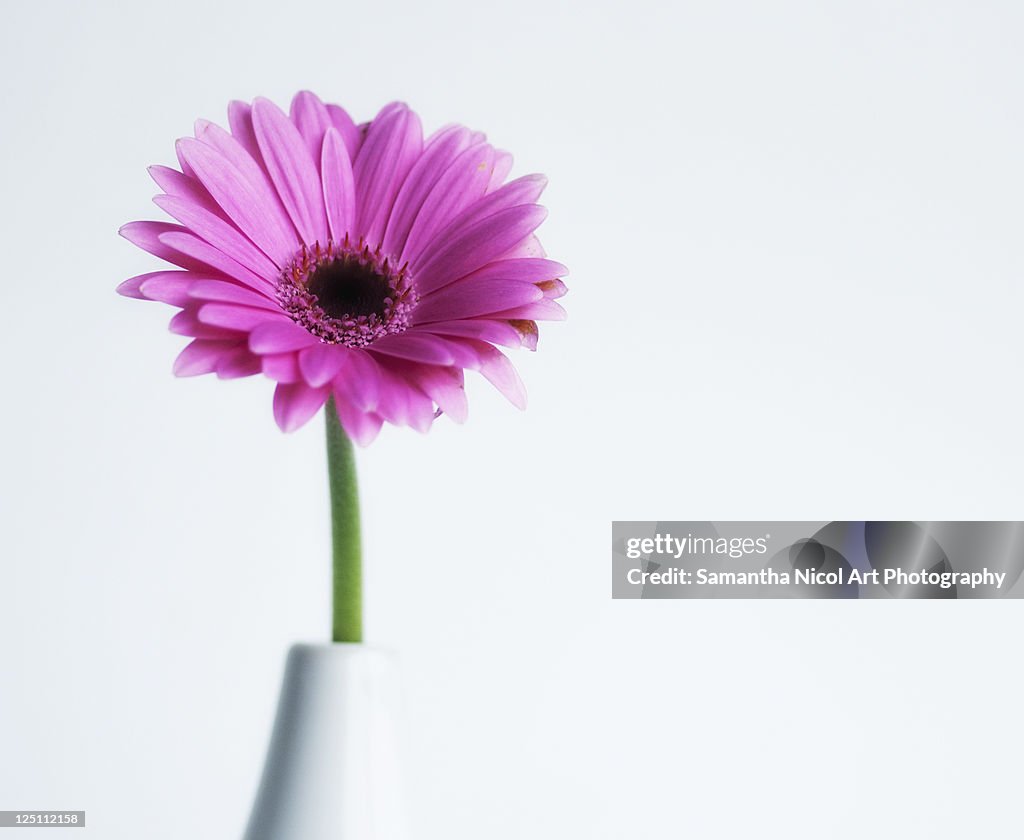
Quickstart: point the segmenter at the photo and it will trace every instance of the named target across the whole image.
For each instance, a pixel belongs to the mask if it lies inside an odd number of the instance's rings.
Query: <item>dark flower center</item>
[[[318,306],[331,318],[340,319],[351,317],[375,315],[381,319],[385,314],[386,304],[393,292],[387,278],[378,273],[370,266],[345,257],[341,257],[316,267],[306,282],[306,290],[316,297]]]
[[[378,249],[372,251],[361,242],[356,247],[346,238],[344,242],[323,247],[318,244],[311,249],[304,246],[280,276],[277,295],[283,309],[298,323],[326,343],[363,347],[386,335],[402,332],[410,325],[409,317],[416,300],[411,280],[404,266],[399,269]]]

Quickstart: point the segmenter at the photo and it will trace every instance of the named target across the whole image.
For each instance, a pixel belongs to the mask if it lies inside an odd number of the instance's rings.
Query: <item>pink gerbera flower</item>
[[[196,123],[195,137],[177,141],[180,170],[155,165],[149,170],[162,191],[153,201],[181,224],[151,221],[129,222],[120,232],[134,244],[178,267],[130,278],[118,288],[123,295],[173,304],[181,309],[170,322],[172,331],[192,338],[174,364],[178,376],[214,373],[225,379],[263,373],[275,381],[274,415],[283,431],[305,424],[332,395],[343,428],[359,444],[372,441],[384,421],[425,431],[442,411],[461,423],[467,415],[463,370],[478,370],[519,408],[526,398],[516,371],[496,345],[536,347],[538,320],[562,318],[563,266],[546,258],[534,234],[546,212],[536,204],[546,180],[536,174],[505,183],[512,157],[488,144],[482,134],[450,125],[423,139],[419,118],[402,103],[387,105],[371,122],[357,127],[344,110],[304,91],[295,97],[288,116],[267,99],[229,105],[230,132],[204,120]]]

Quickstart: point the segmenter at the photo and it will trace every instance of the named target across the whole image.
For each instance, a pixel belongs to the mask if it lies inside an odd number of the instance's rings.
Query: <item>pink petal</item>
[[[183,377],[194,376],[214,372],[218,362],[224,355],[231,352],[240,346],[238,340],[219,340],[195,339],[184,348],[175,360],[173,371],[176,376]]]
[[[234,260],[224,252],[206,242],[190,232],[174,231],[161,234],[160,242],[198,261],[200,272],[209,276],[211,268],[240,283],[256,290],[269,290],[271,284]]]
[[[568,269],[563,265],[552,260],[535,258],[514,258],[494,261],[468,276],[480,280],[487,280],[495,278],[525,282],[538,285],[568,274]]]
[[[383,250],[390,254],[401,254],[411,228],[424,202],[447,169],[468,144],[470,132],[461,126],[449,126],[430,138],[423,153],[415,163],[397,196],[388,222],[383,242]]]
[[[407,254],[403,255],[403,259],[408,260],[413,267],[424,264],[432,260],[437,250],[443,247],[449,240],[460,235],[467,228],[500,211],[513,207],[535,203],[546,185],[546,177],[539,175],[528,175],[511,182],[462,209],[446,226],[431,234],[429,240],[423,239],[414,246],[410,244],[406,247]]]
[[[348,355],[346,365],[334,378],[334,392],[348,403],[363,411],[374,411],[377,407],[380,393],[381,375],[379,366],[369,352],[357,348]]]
[[[161,241],[160,237],[168,233],[186,233],[186,229],[178,225],[164,222],[146,221],[137,221],[125,224],[119,230],[119,234],[136,246],[161,259],[186,269],[202,271],[207,268],[203,263],[177,250],[168,243]]]
[[[264,309],[226,303],[203,303],[197,313],[199,322],[210,325],[245,332],[250,332],[258,326],[268,323],[293,323],[282,312],[274,312]]]
[[[493,192],[501,187],[511,170],[513,163],[513,158],[510,153],[503,151],[498,151],[495,161],[490,181],[487,188],[488,193]]]
[[[534,234],[525,239],[506,256],[509,258],[546,258],[546,253],[539,240]]]
[[[318,162],[321,157],[321,150],[326,132],[332,127],[331,118],[323,102],[314,94],[308,91],[301,91],[292,100],[289,116],[305,143],[313,161]]]
[[[526,396],[525,387],[512,364],[502,352],[487,342],[468,339],[447,339],[447,347],[453,352],[457,352],[457,347],[461,349],[459,364],[463,367],[477,369],[511,402],[520,409],[526,409]]]
[[[422,149],[422,134],[419,118],[404,105],[394,104],[386,107],[371,124],[359,153],[354,162],[353,173],[356,190],[357,224],[360,235],[373,247],[381,243],[386,225],[397,193]]]
[[[227,217],[198,180],[169,167],[155,165],[148,168],[148,172],[160,188],[168,195],[186,199],[225,220]]]
[[[328,237],[321,183],[317,167],[296,127],[277,106],[268,100],[260,98],[254,102],[252,114],[256,137],[267,169],[279,196],[301,237],[308,246],[318,242],[326,244]]]
[[[141,284],[150,274],[143,274],[126,279],[119,284],[116,289],[117,293],[130,298],[143,300],[147,300],[146,296],[141,293],[140,288]]]
[[[192,299],[204,301],[215,301],[240,304],[264,309],[274,312],[281,312],[279,304],[265,295],[228,281],[215,279],[197,279],[188,286],[187,296]]]
[[[298,358],[299,369],[305,381],[313,387],[320,387],[328,384],[346,364],[352,351],[343,346],[318,343],[312,346],[306,347],[299,351]]]
[[[568,290],[564,282],[556,278],[547,281],[543,281],[537,284],[546,299],[556,299],[562,297],[567,294]]]
[[[391,115],[399,112],[408,110],[408,106],[404,103],[399,101],[392,101],[382,107],[375,118],[375,121],[380,120]]]
[[[249,347],[253,352],[261,355],[271,353],[282,353],[299,350],[320,342],[318,339],[307,331],[288,320],[282,320],[262,324],[256,327],[249,336]]]
[[[394,425],[407,425],[422,433],[429,431],[436,417],[433,398],[429,397],[419,383],[419,379],[424,375],[422,371],[427,366],[397,358],[379,356],[382,379],[381,395],[377,412]],[[461,377],[461,372],[453,371]]]
[[[382,426],[382,419],[378,414],[370,412],[364,412],[345,402],[339,398],[335,398],[340,422],[347,435],[360,446],[366,446],[376,438]]]
[[[461,279],[453,278],[453,282],[458,282],[460,288],[465,289],[472,283],[489,283],[497,280],[522,282],[537,285],[541,292],[545,292],[543,284],[557,277],[568,273],[564,266],[556,262],[543,259],[523,258],[497,260],[486,265]],[[449,294],[449,284],[444,284],[421,297],[423,304],[436,298]]]
[[[556,321],[565,320],[566,313],[563,307],[553,300],[544,299],[527,305],[495,313],[490,317],[506,320],[541,320]]]
[[[256,164],[261,171],[266,170],[256,139],[252,118],[252,109],[248,103],[235,100],[229,103],[228,110],[229,127],[232,136],[238,144]]]
[[[353,232],[355,213],[355,193],[351,163],[340,134],[334,128],[326,133],[323,143],[321,169],[324,202],[331,235],[335,242],[341,242],[346,235]]]
[[[370,349],[375,354],[380,353],[417,362],[432,364],[449,365],[454,362],[454,357],[446,348],[443,342],[436,340],[427,335],[421,335],[411,332],[389,335],[373,343]]]
[[[410,394],[417,393],[421,403],[426,403],[425,411],[428,417],[433,417],[433,405],[425,395],[419,393],[404,380],[393,373],[384,365],[379,365],[381,381],[380,390],[376,411],[384,420],[398,426],[407,425],[412,425],[414,412],[411,407]],[[431,421],[427,420],[427,429]]]
[[[525,387],[514,367],[504,354],[489,344],[482,342],[473,342],[482,360],[480,371],[513,405],[522,410],[526,408],[527,399]]]
[[[194,283],[198,281],[201,276],[188,271],[168,271],[166,272],[155,272],[146,276],[140,287],[141,294],[144,298],[183,307],[191,302],[190,291]]]
[[[538,343],[539,333],[538,326],[535,321],[521,319],[508,322],[517,330],[521,336],[522,345],[531,351],[536,351]]]
[[[436,335],[478,339],[510,347],[519,347],[522,343],[522,333],[506,321],[474,319],[466,321],[451,321],[431,324],[416,330]]]
[[[433,400],[419,389],[405,386],[406,396],[408,407],[408,416],[406,424],[420,433],[428,433],[437,417]]]
[[[310,420],[319,410],[329,395],[328,388],[311,388],[303,382],[291,384],[279,383],[275,390],[273,402],[274,417],[279,427],[286,432],[294,431]]]
[[[184,306],[189,302],[188,291],[192,283],[202,276],[188,271],[158,271],[144,274],[126,280],[118,288],[119,293],[139,299],[164,302],[176,306]]]
[[[269,378],[279,383],[292,383],[300,381],[301,377],[296,353],[291,352],[276,354],[265,354],[260,356],[262,372]]]
[[[455,236],[445,241],[443,246],[435,250],[431,259],[413,270],[419,293],[424,296],[446,284],[454,281],[487,264],[499,259],[535,230],[547,215],[543,207],[531,204],[508,208],[476,222],[464,228]]]
[[[547,185],[547,178],[539,173],[524,176],[505,184],[490,194],[477,205],[473,207],[467,215],[479,217],[484,214],[488,215],[499,210],[524,204],[536,203]]]
[[[506,280],[497,278],[481,281],[470,276],[446,286],[439,292],[420,302],[413,314],[414,324],[418,325],[433,322],[465,319],[524,305],[542,299],[544,294],[535,284],[513,280]]]
[[[465,423],[468,418],[468,404],[463,382],[464,377],[460,370],[433,366],[421,366],[417,372],[416,379],[418,385],[437,405],[441,410],[459,424]]]
[[[428,431],[434,419],[434,404],[411,380],[406,368],[414,367],[413,363],[391,358],[387,358],[378,365],[380,376],[380,389],[376,413],[389,422],[395,425],[408,425],[421,432]]]
[[[548,254],[541,242],[536,236],[528,236],[514,248],[505,255],[509,259],[531,258],[544,259]]]
[[[423,337],[428,337],[449,353],[453,360],[451,364],[456,367],[464,369],[477,370],[481,369],[483,362],[475,348],[475,342],[469,341],[454,337],[435,335],[417,329],[412,334]]]
[[[189,200],[169,195],[162,195],[154,198],[154,203],[207,242],[222,251],[227,255],[259,276],[268,280],[279,274],[279,268],[247,238],[234,227],[221,218]]]
[[[340,134],[344,141],[350,159],[354,159],[361,148],[363,137],[362,133],[345,110],[336,105],[328,104],[326,107],[333,126]]]
[[[197,309],[191,307],[178,312],[169,323],[169,330],[174,334],[197,338],[220,340],[229,340],[236,343],[244,338],[243,334],[233,330],[202,323],[198,318]]]
[[[261,370],[261,362],[260,357],[254,355],[249,352],[246,346],[242,344],[221,357],[217,363],[215,371],[218,378],[223,379],[233,379],[246,377],[258,374]]]
[[[179,149],[175,146],[175,152],[179,167],[182,173],[187,177],[197,181],[198,179],[186,160],[183,158]]]
[[[493,170],[495,151],[489,144],[479,144],[463,150],[442,174],[425,200],[410,230],[402,252],[402,261],[415,262],[429,245],[434,237],[464,210],[485,195]]]
[[[224,212],[250,240],[278,265],[285,265],[294,254],[299,244],[293,227],[281,207],[280,200],[270,185],[266,175],[260,167],[232,136],[212,124],[205,124],[202,130],[202,140],[189,138],[179,140],[177,146],[179,153],[195,171],[198,178]]]

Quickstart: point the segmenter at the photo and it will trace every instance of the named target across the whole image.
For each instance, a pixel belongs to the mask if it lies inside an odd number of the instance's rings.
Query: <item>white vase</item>
[[[277,714],[262,776],[244,840],[408,840],[399,767],[397,729],[400,695],[397,667],[391,655],[356,644],[296,644],[288,655]]]

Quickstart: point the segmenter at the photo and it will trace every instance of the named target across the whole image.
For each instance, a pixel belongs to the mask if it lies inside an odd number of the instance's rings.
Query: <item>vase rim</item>
[[[340,642],[295,641],[289,645],[289,651],[302,653],[344,656],[367,654],[393,656],[395,652],[390,649],[376,646],[362,642],[358,643]]]

